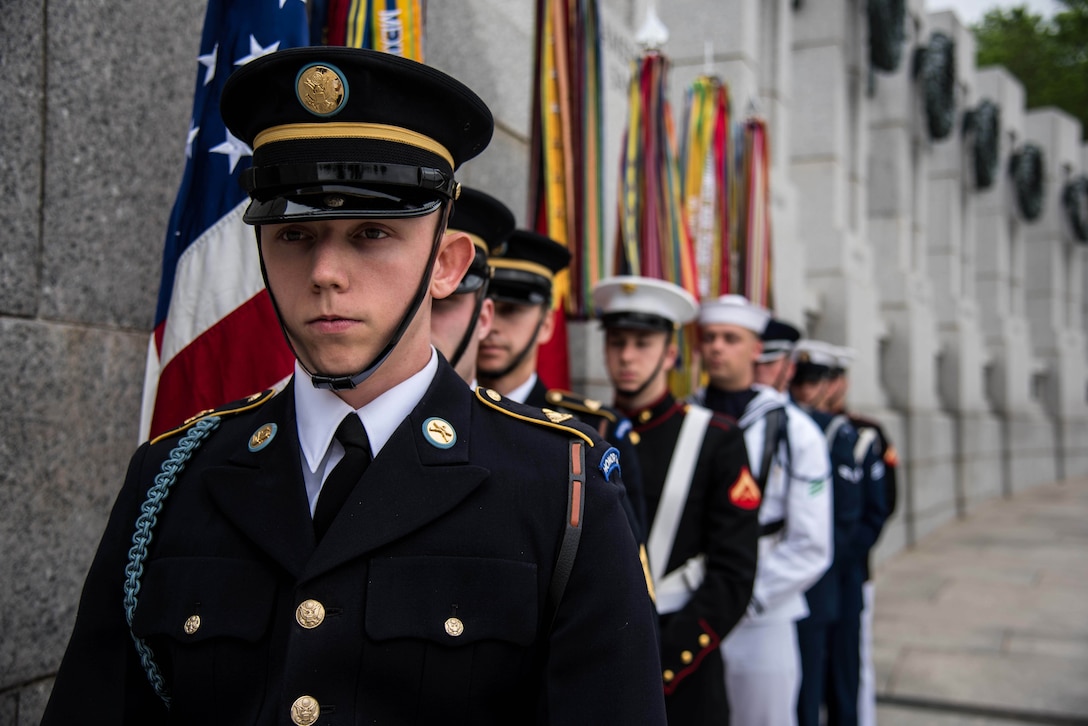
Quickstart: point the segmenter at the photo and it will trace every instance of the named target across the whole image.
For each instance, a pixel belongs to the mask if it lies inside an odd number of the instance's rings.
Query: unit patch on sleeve
[[[739,508],[747,510],[753,510],[759,507],[762,497],[758,486],[746,466],[744,467],[729,492],[730,501]]]
[[[618,451],[615,447],[611,447],[605,452],[600,461],[599,468],[603,475],[606,481],[610,481],[612,473],[620,470],[620,456]]]

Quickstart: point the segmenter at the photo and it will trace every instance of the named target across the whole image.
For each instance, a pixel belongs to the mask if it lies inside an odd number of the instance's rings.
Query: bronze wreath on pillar
[[[868,0],[867,4],[869,29],[870,62],[873,68],[891,73],[899,68],[905,36],[904,26],[905,10],[905,0]]]
[[[1000,108],[988,99],[983,99],[976,108],[964,114],[963,135],[968,138],[972,152],[976,188],[982,190],[990,188],[993,184],[998,166],[1000,122]]]
[[[949,36],[936,30],[930,37],[928,44],[917,49],[914,56],[913,75],[920,80],[929,135],[934,140],[941,140],[947,137],[952,130],[955,113],[955,43]]]
[[[1044,195],[1044,153],[1040,147],[1031,143],[1026,143],[1010,156],[1009,172],[1012,177],[1018,208],[1026,221],[1035,221],[1041,215]]]
[[[1068,181],[1064,187],[1062,197],[1063,206],[1067,214],[1073,236],[1076,241],[1083,243],[1088,242],[1088,176],[1081,175]]]

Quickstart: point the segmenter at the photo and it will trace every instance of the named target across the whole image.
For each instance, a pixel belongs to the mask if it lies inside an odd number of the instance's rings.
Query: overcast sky
[[[955,11],[966,25],[972,25],[980,21],[987,11],[997,8],[1006,9],[1026,5],[1032,13],[1048,17],[1052,15],[1063,6],[1053,0],[926,0],[926,9],[931,12],[950,9]]]

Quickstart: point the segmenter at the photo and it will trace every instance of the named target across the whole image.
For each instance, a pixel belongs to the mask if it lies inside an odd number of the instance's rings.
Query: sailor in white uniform
[[[772,388],[754,383],[753,366],[761,351],[760,337],[770,318],[770,312],[735,294],[702,303],[699,321],[699,345],[702,364],[709,378],[709,387],[696,393],[696,401],[736,419],[744,430],[752,474],[764,491],[759,517],[762,530],[753,596],[745,616],[722,645],[732,723],[748,726],[793,726],[797,721],[796,701],[801,681],[795,622],[809,614],[803,593],[826,572],[832,557],[830,463],[824,436],[817,425]]]

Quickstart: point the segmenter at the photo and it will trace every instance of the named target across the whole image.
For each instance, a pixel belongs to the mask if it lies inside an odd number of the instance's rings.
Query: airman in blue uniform
[[[834,415],[846,415],[859,434],[854,453],[861,476],[859,492],[861,496],[860,518],[848,546],[848,554],[843,567],[839,619],[832,631],[830,685],[827,700],[830,723],[873,725],[875,721],[875,698],[871,689],[866,693],[862,688],[862,674],[867,667],[872,680],[871,644],[866,640],[865,616],[867,612],[871,627],[872,605],[869,558],[894,504],[896,456],[879,425],[872,420],[847,413],[845,404],[848,387],[848,372],[854,356],[850,349],[840,348],[836,352],[837,362],[830,372],[829,390],[823,407]]]
[[[826,701],[829,709],[836,700],[833,696],[842,685],[831,676],[839,667],[832,656],[839,633],[844,599],[850,598],[844,587],[847,572],[852,565],[852,546],[861,513],[861,471],[855,460],[856,432],[845,416],[832,414],[826,408],[831,370],[837,365],[836,351],[831,345],[818,341],[800,340],[794,349],[795,372],[790,385],[792,399],[815,420],[824,432],[829,450],[833,475],[833,513],[834,555],[831,568],[805,593],[810,616],[797,622],[802,669],[802,682],[798,705],[798,723],[802,726],[819,726],[821,707]],[[829,722],[839,725],[838,719]]]

